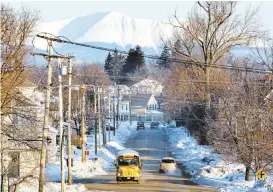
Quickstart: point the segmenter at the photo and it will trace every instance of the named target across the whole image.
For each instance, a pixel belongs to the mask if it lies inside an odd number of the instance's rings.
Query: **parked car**
[[[176,169],[177,165],[175,159],[171,157],[164,157],[160,162],[159,174],[160,173],[174,172]]]
[[[110,131],[116,130],[115,129],[115,127],[111,125],[110,126]],[[109,125],[106,125],[106,130],[109,131]]]
[[[137,129],[145,129],[145,127],[144,122],[137,122]]]
[[[146,127],[150,127],[151,123],[152,122],[144,122],[144,126]]]
[[[156,128],[158,128],[159,123],[157,122],[152,122],[150,126],[151,129]]]

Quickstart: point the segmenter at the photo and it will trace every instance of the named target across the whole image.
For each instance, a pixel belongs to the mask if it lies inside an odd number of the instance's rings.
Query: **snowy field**
[[[198,184],[203,185],[211,186],[217,188],[217,192],[268,192],[272,191],[273,181],[273,171],[267,173],[266,181],[259,181],[255,183],[254,174],[253,172],[251,176],[251,182],[244,181],[245,166],[241,164],[227,162],[218,154],[213,153],[213,149],[211,147],[198,145],[197,141],[193,137],[189,136],[187,130],[184,128],[178,127],[180,128],[166,128],[166,134],[168,135],[170,144],[171,144],[172,153],[178,161],[176,162],[181,162],[185,167],[187,171],[191,176],[193,181]]]
[[[125,149],[123,145],[127,140],[128,138],[133,137],[136,133],[136,122],[133,122],[132,126],[130,126],[129,122],[122,122],[120,126],[116,131],[115,137],[113,135],[113,131],[111,131],[110,142],[108,136],[108,131],[107,134],[107,144],[100,149],[99,148],[97,157],[94,153],[94,137],[87,137],[87,143],[86,150],[90,151],[90,155],[86,159],[86,164],[81,163],[81,149],[75,149],[75,153],[73,157],[73,165],[72,169],[73,177],[73,181],[82,179],[86,179],[91,178],[95,175],[107,174],[108,170],[114,167],[115,154],[119,150]],[[45,176],[47,181],[45,188],[45,192],[58,192],[61,190],[60,181],[60,161],[53,164],[49,164],[46,168],[46,172]],[[65,191],[74,192],[84,192],[88,191],[83,184],[74,184],[72,185],[65,185]],[[38,183],[34,183],[31,185],[25,185],[20,188],[19,192],[36,192],[37,190]],[[65,178],[67,178],[67,172],[66,161],[65,164]],[[94,160],[95,157],[98,160]]]

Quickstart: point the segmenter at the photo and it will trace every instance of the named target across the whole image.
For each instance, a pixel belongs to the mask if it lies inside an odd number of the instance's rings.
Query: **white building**
[[[147,79],[145,79],[131,86],[132,91],[133,95],[142,94],[152,94],[156,96],[158,96],[162,94],[162,92],[163,86],[157,82],[158,81]]]
[[[129,95],[125,95],[122,99],[120,103],[121,111],[120,110],[121,120],[127,121],[125,120],[129,120],[130,116],[130,100],[131,102],[131,110],[132,120],[139,121],[158,121],[163,120],[163,113],[159,111],[158,110],[159,106],[157,101],[153,94],[149,94],[147,95],[133,95],[130,97]]]
[[[20,177],[24,177],[28,175],[35,175],[38,173],[36,171],[39,166],[40,162],[40,150],[42,138],[42,133],[44,117],[44,103],[45,97],[44,93],[40,92],[36,90],[36,86],[29,82],[27,82],[21,86],[16,88],[17,92],[16,99],[12,100],[10,104],[11,115],[4,117],[2,115],[2,120],[1,125],[3,130],[8,127],[13,128],[12,136],[6,138],[4,155],[7,160],[4,167],[10,171],[10,176],[15,178]],[[56,161],[56,138],[57,132],[55,128],[49,127],[49,131],[48,135],[51,141],[47,146],[47,162],[52,162]],[[25,116],[26,118],[21,118]]]

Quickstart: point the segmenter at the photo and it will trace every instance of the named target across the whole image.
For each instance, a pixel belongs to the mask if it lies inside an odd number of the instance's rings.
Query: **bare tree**
[[[1,4],[1,62],[1,96],[2,94],[1,103],[1,110],[3,115],[9,109],[10,103],[16,94],[12,88],[14,88],[21,84],[25,80],[24,74],[24,70],[27,64],[26,63],[27,55],[29,51],[26,45],[27,40],[32,34],[34,27],[37,23],[38,19],[37,13],[28,10],[24,8],[20,11],[16,12],[8,6]]]
[[[265,103],[264,99],[271,89],[263,83],[259,78],[249,75],[247,72],[241,75],[236,72],[235,73],[236,78],[240,77],[241,79],[240,83],[234,84],[227,89],[222,91],[219,95],[220,99],[220,103],[217,108],[219,113],[218,119],[214,120],[210,119],[207,126],[209,127],[207,135],[208,139],[215,149],[222,154],[224,154],[232,160],[238,161],[244,164],[246,168],[245,180],[249,181],[252,166],[254,169],[265,168],[272,163],[273,152],[272,148],[273,140],[272,119],[273,121],[272,106]]]
[[[28,142],[28,140],[33,138],[37,139],[37,131],[39,131],[32,126],[38,122],[35,116],[35,108],[30,108],[28,99],[22,95],[18,88],[24,84],[26,79],[27,63],[27,56],[30,50],[28,48],[26,44],[29,37],[31,37],[33,30],[39,19],[37,12],[29,10],[23,7],[19,11],[15,11],[7,5],[1,3],[1,134],[1,183],[3,188],[3,181],[10,171],[11,171],[12,167],[6,166],[6,162],[10,162],[11,158],[10,150],[24,151],[27,149],[36,149],[40,146],[35,142]],[[13,180],[10,184],[10,186],[14,186],[25,181],[31,173],[27,173],[24,178],[20,178]],[[5,142],[2,141],[6,138]]]
[[[201,143],[206,144],[206,138],[204,137],[206,133],[203,126],[204,124],[204,115],[205,107],[204,102],[206,99],[206,91],[205,87],[206,83],[204,71],[200,68],[196,66],[192,67],[184,68],[178,67],[180,66],[173,65],[171,72],[165,83],[163,84],[165,88],[164,88],[165,112],[168,113],[174,119],[179,119],[185,121],[189,120],[188,127],[189,131],[197,137]],[[217,104],[218,93],[230,86],[231,80],[229,76],[225,70],[217,69],[211,69],[210,86],[211,91],[214,93],[212,97],[213,101],[212,107]]]
[[[265,69],[270,71],[273,72],[273,39],[269,37],[265,36],[267,37],[264,37],[262,43],[262,47],[261,45],[257,45],[256,49],[253,51],[250,57],[256,63],[259,65],[264,67]]]
[[[206,81],[209,82],[211,74],[210,67],[214,65],[218,65],[220,60],[228,55],[232,49],[237,46],[243,46],[248,45],[251,43],[263,34],[258,29],[257,15],[258,9],[249,9],[245,15],[240,15],[235,13],[237,2],[231,1],[218,1],[210,2],[197,2],[184,22],[179,18],[175,11],[174,19],[170,19],[170,24],[174,26],[176,30],[176,39],[180,39],[181,49],[174,49],[173,52],[177,53],[184,60],[197,65],[202,68],[205,74]],[[209,109],[211,97],[209,84],[207,82],[206,87],[206,97],[207,109]]]
[[[93,64],[88,64],[85,66],[78,67],[74,69],[73,75],[74,83],[77,84],[96,85],[106,85],[110,83],[110,80],[108,74],[105,72],[103,70],[100,64],[98,63],[91,63]]]

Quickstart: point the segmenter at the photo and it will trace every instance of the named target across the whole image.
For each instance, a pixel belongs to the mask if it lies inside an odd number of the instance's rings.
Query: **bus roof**
[[[132,155],[139,156],[139,153],[136,151],[129,149],[125,149],[120,151],[117,153],[117,156],[122,156],[130,154]]]

